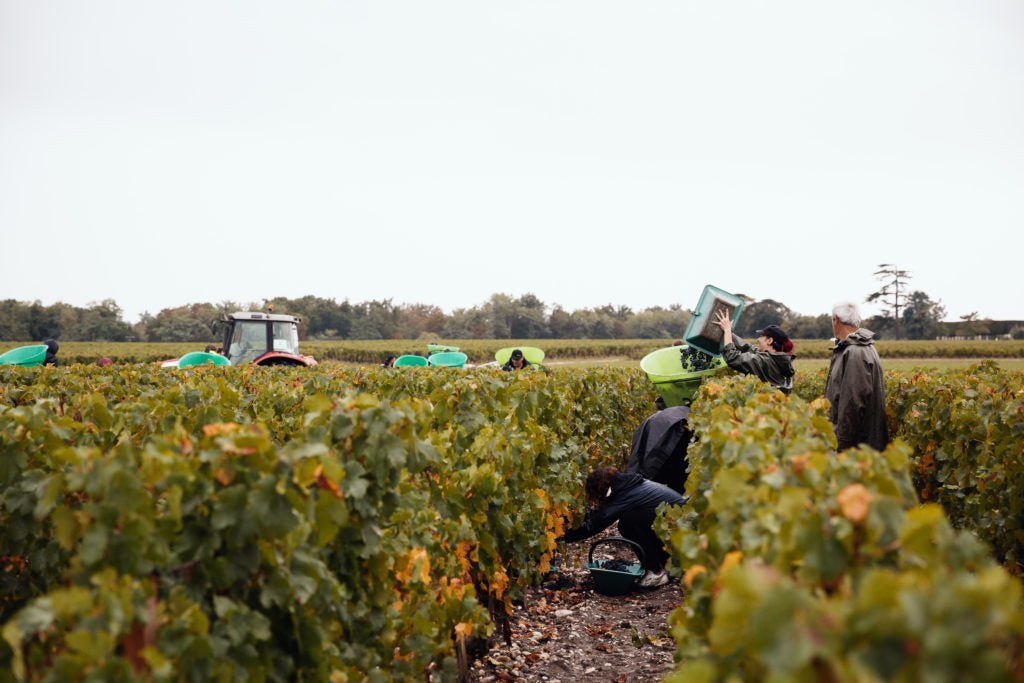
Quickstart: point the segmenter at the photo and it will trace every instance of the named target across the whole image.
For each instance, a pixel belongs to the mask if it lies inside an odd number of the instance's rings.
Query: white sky
[[[694,307],[704,285],[780,301],[802,314],[822,314],[842,298],[861,301],[879,285],[872,275],[879,263],[895,263],[912,273],[911,287],[942,301],[952,321],[971,311],[996,319],[1024,319],[1020,269],[1024,222],[1024,4],[1016,0],[808,2],[393,1],[353,2],[65,0],[0,0],[0,299],[81,304],[113,297],[133,322],[144,311],[202,301],[254,301],[278,295],[436,304],[446,311],[482,304],[492,293],[532,294],[569,310],[599,305]]]

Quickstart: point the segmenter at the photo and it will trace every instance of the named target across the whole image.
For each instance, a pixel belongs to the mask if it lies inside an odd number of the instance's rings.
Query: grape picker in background
[[[881,452],[888,444],[884,382],[879,356],[874,346],[874,332],[860,327],[861,319],[857,305],[851,302],[842,302],[832,307],[832,325],[836,343],[833,349],[824,395],[830,402],[830,421],[833,425],[840,451],[865,443]]]
[[[683,496],[665,485],[647,480],[637,473],[621,472],[618,468],[605,466],[592,470],[585,481],[585,493],[590,506],[581,526],[566,532],[560,540],[567,542],[582,541],[595,535],[618,521],[618,529],[621,536],[638,544],[643,550],[643,568],[645,572],[638,583],[639,587],[652,588],[666,584],[669,580],[664,566],[669,556],[652,527],[658,506],[662,503],[681,505],[687,501]]]
[[[722,357],[730,367],[742,373],[754,375],[785,394],[789,394],[792,389],[795,371],[793,365],[793,356],[794,345],[784,330],[776,325],[771,325],[755,332],[758,336],[758,346],[756,350],[741,338],[732,334],[732,322],[727,311],[719,310],[715,312],[718,319],[712,322],[723,330],[723,342]]]
[[[53,338],[44,340],[44,344],[47,348],[43,363],[44,366],[53,366],[55,367],[59,365],[57,354],[59,350],[59,343]]]
[[[624,471],[639,473],[648,480],[666,485],[683,495],[688,465],[687,450],[692,434],[687,421],[691,409],[687,406],[664,407],[646,419],[634,433],[632,440],[629,460]]]
[[[502,366],[502,371],[509,371],[522,369],[530,367],[532,366],[525,358],[523,352],[519,349],[514,349],[511,354],[508,362]]]

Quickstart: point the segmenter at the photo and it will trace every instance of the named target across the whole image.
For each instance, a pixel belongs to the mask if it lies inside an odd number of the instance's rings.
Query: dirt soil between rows
[[[565,683],[587,680],[624,682],[658,682],[672,671],[675,642],[668,633],[667,618],[683,602],[683,591],[674,578],[666,585],[651,589],[634,588],[624,595],[607,595],[597,592],[590,572],[586,567],[589,542],[567,546],[568,558],[558,554],[551,563],[557,570],[547,576],[541,586],[528,588],[523,602],[515,605],[510,620],[511,643],[507,644],[499,629],[486,652],[477,651],[470,667],[468,680],[479,683],[506,681]],[[601,545],[594,559],[617,557],[630,561],[635,560],[626,547],[616,548],[614,543]],[[616,528],[612,528],[597,538],[617,536]]]

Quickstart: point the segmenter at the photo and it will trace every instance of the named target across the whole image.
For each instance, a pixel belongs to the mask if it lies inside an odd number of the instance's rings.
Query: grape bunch
[[[686,346],[681,349],[681,363],[684,371],[691,372],[696,372],[714,369],[719,365],[717,359],[713,356],[691,346]]]
[[[601,569],[613,571],[628,572],[632,569],[633,564],[617,558],[615,559],[606,560],[601,563]]]

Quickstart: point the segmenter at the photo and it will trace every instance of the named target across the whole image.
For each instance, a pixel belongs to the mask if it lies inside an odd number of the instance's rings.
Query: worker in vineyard
[[[825,389],[825,396],[830,402],[830,420],[834,429],[840,451],[862,444],[868,445],[881,452],[888,443],[884,380],[879,356],[874,346],[874,332],[861,327],[861,318],[856,303],[842,302],[832,307],[832,326],[836,342],[833,349]]]
[[[732,321],[727,310],[717,310],[713,324],[717,325],[723,330],[723,340],[722,357],[730,367],[744,374],[751,374],[766,382],[783,393],[788,395],[792,390],[795,371],[793,364],[794,354],[794,345],[784,330],[776,325],[769,325],[762,329],[756,331],[758,345],[756,349],[750,344],[732,333]]]
[[[502,366],[502,370],[507,371],[524,369],[532,366],[525,358],[523,352],[519,349],[514,349],[510,356],[509,361]]]
[[[396,356],[389,354],[381,365],[382,367],[387,368],[393,367],[396,359]]]
[[[581,541],[594,536],[618,521],[618,529],[621,536],[638,544],[643,550],[643,575],[638,583],[639,587],[652,588],[667,584],[668,578],[665,568],[668,555],[661,540],[653,530],[657,509],[660,504],[681,505],[687,501],[682,495],[665,485],[650,481],[635,472],[622,472],[617,467],[604,466],[591,471],[585,483],[586,498],[591,505],[586,514],[582,525],[569,531],[560,539],[568,543]]]
[[[44,344],[47,348],[43,363],[44,366],[58,366],[57,354],[59,350],[59,343],[53,338],[44,340]]]
[[[683,495],[688,465],[687,450],[692,434],[687,419],[691,409],[687,406],[663,407],[646,419],[634,433],[632,440],[629,460],[624,471],[638,473],[648,480],[663,484]]]

